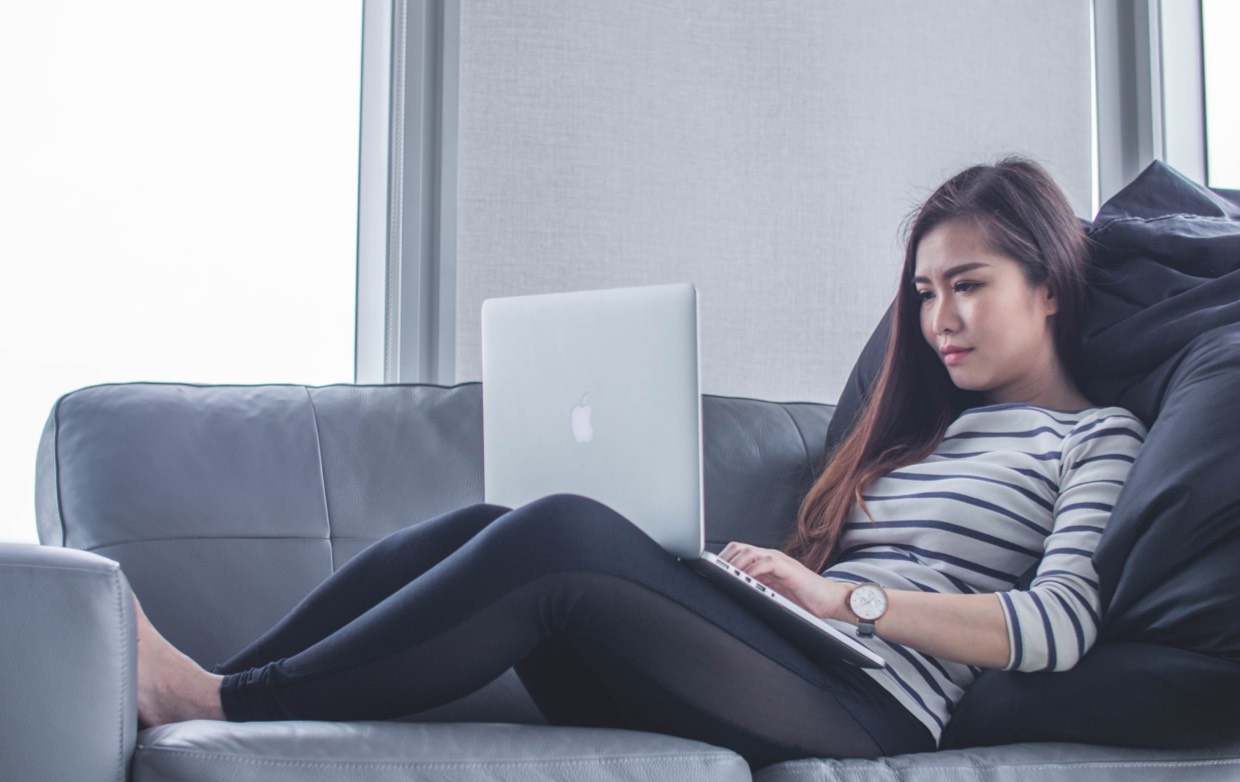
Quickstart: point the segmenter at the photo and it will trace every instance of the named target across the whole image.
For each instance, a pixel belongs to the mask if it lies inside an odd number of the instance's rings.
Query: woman
[[[513,666],[550,723],[621,727],[667,732],[732,748],[757,765],[797,757],[869,757],[933,749],[955,703],[982,667],[1054,671],[1071,667],[1097,637],[1100,603],[1091,556],[1145,432],[1138,421],[1121,408],[1093,408],[1071,379],[1072,354],[1084,302],[1088,242],[1062,194],[1041,169],[1021,160],[968,169],[941,186],[919,210],[910,228],[892,336],[882,372],[858,421],[806,498],[786,553],[732,542],[721,556],[820,616],[852,625],[889,664],[875,671],[808,657],[606,507],[580,497],[555,496],[515,510],[479,505],[432,519],[381,540],[349,562],[275,627],[211,674],[168,645],[139,615],[139,712],[146,725],[188,719],[382,719],[420,711],[467,694]],[[1025,589],[1015,585],[1036,565],[1037,574]]]

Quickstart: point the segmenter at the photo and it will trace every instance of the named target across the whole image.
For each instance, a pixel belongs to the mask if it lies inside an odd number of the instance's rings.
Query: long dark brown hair
[[[855,505],[865,510],[862,491],[874,480],[895,469],[923,460],[937,447],[950,423],[965,409],[980,402],[979,395],[958,389],[920,330],[920,302],[914,283],[916,253],[921,240],[937,226],[960,220],[979,231],[990,250],[1019,262],[1030,286],[1046,284],[1059,303],[1053,326],[1058,356],[1066,371],[1072,374],[1084,309],[1089,251],[1087,237],[1061,190],[1039,165],[1021,158],[1007,158],[996,164],[970,167],[943,183],[914,214],[908,226],[903,269],[895,300],[892,330],[882,368],[849,435],[833,450],[829,464],[811,487],[800,509],[797,527],[784,550],[813,570],[822,571],[835,557],[843,528]]]

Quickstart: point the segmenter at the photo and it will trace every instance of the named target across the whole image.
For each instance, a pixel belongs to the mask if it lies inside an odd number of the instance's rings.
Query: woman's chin
[[[965,391],[976,392],[985,394],[989,390],[990,385],[973,374],[965,370],[959,369],[953,369],[949,367],[948,370],[949,377],[954,385],[959,389]]]

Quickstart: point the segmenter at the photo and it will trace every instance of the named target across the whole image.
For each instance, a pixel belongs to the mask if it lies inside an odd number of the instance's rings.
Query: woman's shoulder
[[[1112,423],[1131,425],[1139,428],[1144,431],[1146,426],[1135,414],[1125,408],[1117,406],[1098,406],[1079,411],[1083,423],[1087,421],[1092,422],[1101,422],[1108,421]]]
[[[1062,438],[1093,436],[1128,436],[1143,440],[1147,430],[1139,418],[1126,409],[1116,406],[1089,407],[1077,410],[1059,410],[1026,403],[1003,403],[970,408],[962,413],[952,425],[953,435],[963,432],[1034,431],[1058,434]]]
[[[1089,453],[1111,453],[1127,460],[1133,460],[1145,440],[1147,430],[1143,422],[1131,412],[1121,407],[1109,406],[1089,409],[1065,440],[1065,452],[1071,448]]]
[[[1073,427],[1071,434],[1081,437],[1117,437],[1130,438],[1142,443],[1147,432],[1145,425],[1137,416],[1127,409],[1115,405],[1089,408],[1078,412],[1079,418]]]

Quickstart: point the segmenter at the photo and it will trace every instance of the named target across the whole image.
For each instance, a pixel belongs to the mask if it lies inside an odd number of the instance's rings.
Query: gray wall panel
[[[899,223],[933,186],[964,165],[1016,151],[1046,163],[1084,216],[1090,203],[1089,0],[921,2],[671,2],[648,0],[463,0],[461,12],[457,290],[457,380],[480,377],[478,308],[487,296],[690,280],[702,291],[702,388],[709,393],[834,402],[858,351],[892,295],[900,260]]]

